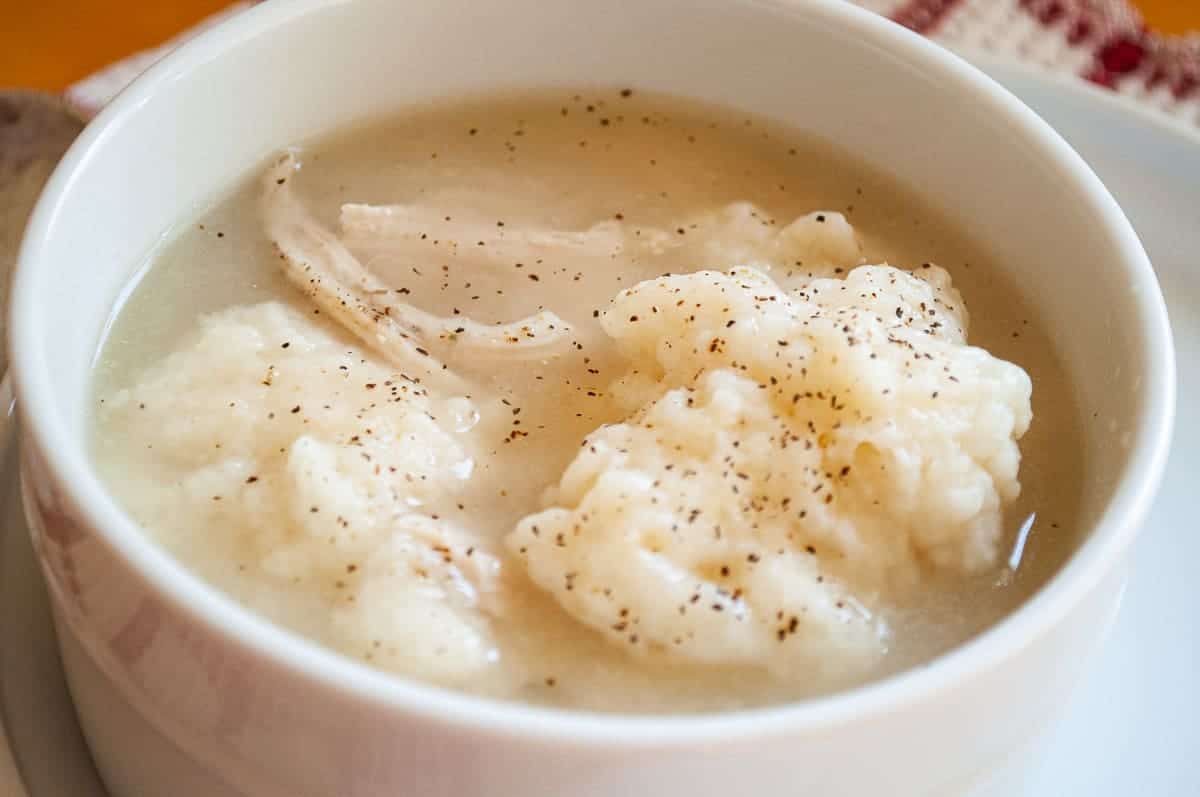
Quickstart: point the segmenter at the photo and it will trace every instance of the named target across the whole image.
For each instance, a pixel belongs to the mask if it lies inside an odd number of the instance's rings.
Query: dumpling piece
[[[841,213],[830,211],[814,211],[782,226],[766,211],[749,202],[735,202],[699,218],[688,226],[699,230],[705,239],[703,250],[698,254],[700,266],[726,268],[731,264],[750,266],[766,272],[783,285],[833,275],[865,263],[862,245],[853,227]]]
[[[365,355],[320,321],[276,302],[227,310],[205,318],[197,335],[127,388],[108,397],[101,411],[105,427],[133,452],[127,472],[113,476],[117,494],[138,496],[136,520],[217,584],[236,585],[235,592],[278,622],[336,642],[336,647],[385,668],[448,684],[486,681],[498,653],[488,620],[500,597],[500,561],[488,544],[438,511],[464,490],[476,459],[469,431],[479,418],[475,401],[433,394],[426,387]]]
[[[844,278],[816,279],[788,293],[757,268],[701,272],[646,281],[618,295],[601,321],[631,363],[613,390],[631,415],[590,435],[541,512],[525,518],[506,540],[535,581],[575,617],[630,650],[668,653],[700,661],[760,665],[783,675],[869,665],[885,648],[886,632],[878,616],[892,598],[932,571],[975,572],[995,562],[1004,504],[1018,496],[1019,440],[1031,421],[1029,378],[1020,368],[965,344],[967,317],[947,274],[933,265],[914,274],[883,265],[854,269]]]
[[[507,542],[526,563],[530,576],[576,618],[634,652],[665,651],[707,663],[762,664],[788,672],[799,668],[810,671],[873,659],[883,643],[878,625],[794,533],[792,517],[811,502],[792,499],[784,483],[789,474],[770,464],[792,429],[760,399],[756,384],[727,370],[708,373],[695,388],[673,389],[622,424],[606,426],[588,437],[557,488],[553,507],[523,520]],[[821,466],[821,452],[799,446],[789,461],[789,470]]]

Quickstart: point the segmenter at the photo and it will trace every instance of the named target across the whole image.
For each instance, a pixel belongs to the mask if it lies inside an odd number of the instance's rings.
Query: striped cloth
[[[1148,30],[1136,10],[1125,0],[851,0],[861,6],[885,16],[959,52],[983,51],[1061,73],[1069,73],[1114,91],[1149,109],[1200,126],[1200,33],[1184,37],[1161,36]],[[131,56],[72,86],[67,93],[68,102],[86,118],[93,115],[139,73],[187,38],[252,5],[253,0],[243,0],[158,48]]]

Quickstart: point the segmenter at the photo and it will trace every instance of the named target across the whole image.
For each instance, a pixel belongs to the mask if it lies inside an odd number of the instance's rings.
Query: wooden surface
[[[231,0],[0,0],[0,87],[22,86],[58,91],[124,55],[156,45],[227,5]],[[1156,30],[1173,33],[1200,29],[1200,3],[1195,0],[1136,0],[1150,25]]]

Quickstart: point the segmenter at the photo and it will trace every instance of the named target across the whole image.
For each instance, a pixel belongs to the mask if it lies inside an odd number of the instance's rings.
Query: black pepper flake
[[[301,410],[301,405],[297,405],[291,409],[291,413],[294,414],[298,414]]]

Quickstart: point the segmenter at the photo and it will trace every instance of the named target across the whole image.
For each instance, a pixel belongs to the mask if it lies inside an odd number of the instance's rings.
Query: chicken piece
[[[646,261],[668,254],[702,268],[752,264],[780,278],[796,277],[786,284],[826,276],[863,264],[863,250],[855,232],[842,213],[817,210],[779,227],[767,212],[748,202],[734,202],[715,210],[692,216],[665,228],[632,224],[622,220],[601,221],[580,232],[507,225],[473,210],[449,216],[437,209],[419,205],[391,205],[343,204],[340,217],[341,239],[348,247],[368,258],[401,256],[416,263],[437,258],[463,261],[498,270],[522,263],[527,265],[542,262],[603,263],[620,258]]]
[[[436,253],[453,257],[463,257],[495,267],[509,267],[518,262],[532,264],[545,259],[562,260],[597,259],[619,257],[626,249],[623,227],[616,221],[600,222],[583,231],[568,231],[504,226],[478,218],[447,217],[442,211],[419,205],[373,205],[349,203],[342,206],[340,220],[342,240],[352,249],[374,252],[382,251],[412,253],[413,257],[430,256]]]
[[[292,152],[280,157],[263,177],[263,208],[267,234],[277,248],[286,276],[324,312],[384,356],[396,367],[416,368],[429,377],[445,381],[444,366],[434,358],[464,355],[539,358],[552,354],[567,341],[571,326],[549,311],[505,324],[487,325],[462,317],[438,317],[398,300],[399,290],[384,284],[359,262],[337,237],[317,223],[293,194],[292,181],[301,165]]]

